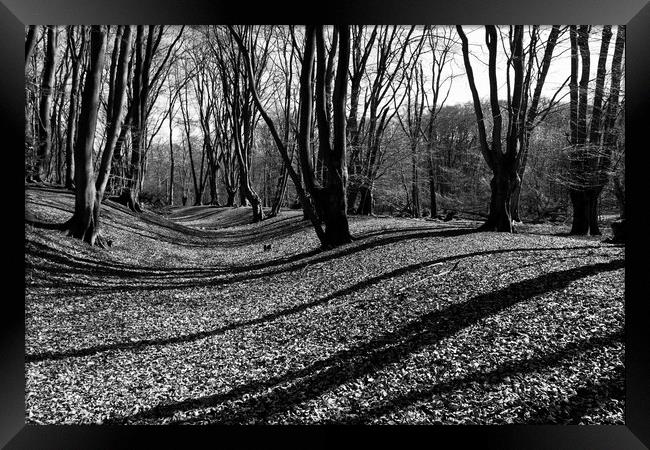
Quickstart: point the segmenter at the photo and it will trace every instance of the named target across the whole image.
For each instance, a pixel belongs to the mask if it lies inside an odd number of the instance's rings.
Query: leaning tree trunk
[[[259,99],[255,85],[251,61],[245,45],[233,28],[229,27],[231,33],[237,42],[246,62],[246,73],[250,84],[252,97],[260,113],[267,124],[282,158],[285,167],[292,179],[303,208],[304,218],[311,221],[321,244],[325,245],[326,238],[318,217],[306,193],[303,189],[300,173],[301,165],[307,161],[307,149],[309,144],[308,129],[311,124],[311,90],[307,86],[306,80],[311,81],[311,72],[313,64],[313,39],[309,39],[309,26],[306,38],[306,50],[303,58],[300,88],[300,105],[308,105],[306,113],[300,113],[300,131],[298,137],[299,155],[300,161],[297,171],[294,171],[287,151],[286,142],[282,142],[273,122],[265,110]],[[287,127],[288,125],[288,116],[285,116]],[[304,69],[309,65],[309,70]],[[313,177],[309,180],[313,182]],[[288,139],[288,130],[286,134]]]
[[[286,164],[283,163],[281,173],[279,177],[278,176],[278,181],[274,196],[270,215],[273,216],[277,215],[280,211],[281,206],[283,198],[284,198],[287,186],[289,174]]]
[[[65,225],[70,236],[83,240],[91,245],[95,245],[98,237],[99,223],[99,206],[101,199],[97,198],[93,172],[93,161],[92,157],[101,86],[101,76],[103,71],[106,33],[102,26],[94,25],[91,29],[91,47],[90,62],[82,96],[81,109],[78,128],[78,135],[74,150],[75,164],[75,182],[76,190],[74,215]],[[104,245],[99,241],[99,245]]]
[[[235,143],[235,151],[239,163],[240,173],[240,194],[241,206],[246,206],[246,199],[250,203],[253,213],[253,222],[258,222],[264,220],[264,215],[263,210],[259,196],[256,191],[252,188],[250,180],[250,175],[247,162],[247,158],[242,148],[242,144],[240,136],[235,132],[233,135]]]
[[[260,198],[256,191],[252,187],[250,183],[250,176],[245,161],[238,143],[239,138],[235,136],[235,140],[237,149],[237,155],[240,165],[240,194],[243,207],[245,204],[244,200],[248,200],[252,209],[253,215],[253,222],[261,222],[264,218],[264,214]]]
[[[52,143],[52,129],[51,122],[52,108],[55,78],[55,72],[57,53],[57,31],[55,25],[48,25],[47,42],[41,87],[41,96],[39,108],[38,133],[37,170],[36,177],[37,181],[48,181],[50,170],[51,151]]]

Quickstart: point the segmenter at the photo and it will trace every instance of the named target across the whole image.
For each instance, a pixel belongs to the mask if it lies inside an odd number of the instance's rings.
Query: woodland
[[[492,424],[517,423],[622,424],[624,407],[625,149],[625,26],[573,25],[524,26],[262,25],[32,25],[25,28],[25,321],[26,422],[34,424],[327,424]]]

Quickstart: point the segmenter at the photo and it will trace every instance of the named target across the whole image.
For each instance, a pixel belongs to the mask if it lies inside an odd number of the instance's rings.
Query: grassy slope
[[[93,249],[54,231],[29,224],[62,222],[72,214],[73,196],[56,189],[27,189],[26,194],[26,410],[28,423],[235,423],[532,423],[623,423],[623,331],[624,249],[592,239],[577,239],[540,234],[531,226],[522,234],[471,233],[474,222],[367,218],[350,220],[355,243],[328,252],[317,252],[317,240],[300,213],[292,211],[259,224],[222,228],[229,223],[241,223],[249,209],[184,208],[169,214],[175,223],[148,212],[138,218],[120,206],[107,203],[103,211],[104,234],[115,243],[110,250]],[[263,252],[263,244],[273,242],[272,251]]]

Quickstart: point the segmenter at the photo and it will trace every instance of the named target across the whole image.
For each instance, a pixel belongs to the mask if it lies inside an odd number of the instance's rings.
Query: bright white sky
[[[451,59],[442,77],[453,77],[443,89],[445,93],[449,88],[449,95],[444,105],[464,104],[472,101],[471,94],[465,71],[460,44],[460,40],[454,26],[449,26],[446,32],[456,42]],[[485,26],[462,26],[468,38],[472,66],[479,96],[484,100],[488,98],[489,88],[487,65],[487,48],[485,42]],[[565,81],[570,74],[570,54],[569,35],[568,31],[561,33],[553,55],[553,59],[542,93],[542,97],[552,97]],[[499,86],[499,99],[504,101],[507,97],[505,68],[507,57],[502,43],[498,44],[497,70],[497,78]],[[595,26],[590,34],[591,68],[591,77],[593,81],[595,77],[602,28]],[[159,142],[168,142],[169,136],[167,121],[163,126],[155,140]],[[608,53],[607,70],[611,69],[611,62],[617,30],[615,25]],[[540,41],[545,45],[546,39],[550,30],[551,26],[542,26]],[[568,102],[568,82],[556,98]],[[424,53],[421,57],[426,71],[426,66],[431,64],[431,56]],[[183,131],[175,125],[174,134],[175,143],[179,141]],[[508,27],[504,25],[501,29],[507,39]],[[540,45],[540,61],[543,54],[544,46]],[[166,105],[166,96],[161,94],[162,100],[162,104]],[[527,39],[529,28],[527,28],[524,45],[527,45]],[[180,111],[174,119],[178,120],[180,116]],[[198,132],[198,128],[192,132]]]
[[[489,84],[487,68],[487,47],[485,43],[485,26],[462,26],[468,38],[472,66],[479,95],[482,99],[487,99],[489,92]],[[570,74],[570,53],[569,34],[567,30],[565,33],[561,34],[553,54],[554,59],[549,69],[542,95],[550,98],[562,85]],[[471,102],[472,98],[467,79],[460,49],[460,40],[454,30],[454,36],[459,42],[451,69],[454,75],[460,75],[453,80],[447,105]],[[590,35],[591,67],[590,65],[591,79],[595,79],[597,64],[598,53],[600,49],[601,27],[594,27]],[[506,78],[504,70],[497,70],[497,78],[499,85],[499,99],[506,99]],[[607,70],[609,71],[616,37],[617,27],[613,27],[613,33],[608,52]],[[505,54],[500,43],[498,49],[497,69],[505,67]],[[550,26],[542,26],[542,39],[544,44],[550,30]],[[565,101],[568,101],[568,83],[557,98],[566,94]],[[503,29],[507,34],[507,27]]]

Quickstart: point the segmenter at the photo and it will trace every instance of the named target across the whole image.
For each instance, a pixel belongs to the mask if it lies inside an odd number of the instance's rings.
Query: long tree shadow
[[[130,291],[140,291],[163,290],[223,285],[260,278],[303,269],[307,266],[354,254],[359,252],[405,240],[438,237],[451,237],[472,233],[472,230],[461,229],[438,231],[434,230],[423,233],[408,233],[374,239],[367,242],[356,242],[349,245],[325,252],[315,249],[280,259],[256,264],[215,268],[176,268],[146,267],[137,265],[129,266],[123,264],[102,262],[68,255],[62,256],[41,243],[31,242],[26,247],[26,254],[39,256],[66,266],[58,269],[33,261],[26,262],[28,268],[64,274],[75,273],[93,275],[98,277],[132,278],[133,283],[128,285],[112,283],[106,278],[102,279],[100,286],[89,286],[87,282],[67,280],[65,285],[75,289],[77,295],[85,291],[91,294]],[[535,248],[521,250],[540,250]],[[49,287],[43,283],[41,287]],[[563,250],[560,248],[548,250]],[[184,282],[177,279],[183,278]]]
[[[625,396],[625,387],[624,366],[618,366],[606,376],[599,379],[596,382],[590,381],[580,388],[576,389],[576,393],[567,399],[558,402],[552,405],[545,405],[539,409],[531,418],[529,423],[545,423],[580,424],[584,417],[592,412],[596,412],[603,404],[613,399],[620,400],[624,400]]]
[[[483,386],[497,385],[503,382],[505,378],[515,375],[528,373],[538,370],[543,370],[568,360],[582,353],[623,342],[623,332],[619,330],[608,333],[603,336],[595,336],[576,342],[571,342],[556,350],[520,360],[506,362],[489,372],[474,371],[461,378],[456,378],[430,386],[425,389],[417,389],[402,395],[390,398],[373,407],[359,411],[354,417],[338,420],[339,423],[354,424],[364,424],[394,411],[406,408],[418,402],[430,400],[434,396],[442,397],[449,393],[477,383]],[[548,423],[548,421],[533,419],[535,423]]]
[[[201,421],[213,423],[256,423],[263,422],[274,414],[287,410],[292,406],[316,397],[349,381],[374,372],[409,355],[428,345],[432,345],[485,318],[538,295],[565,288],[573,281],[602,272],[617,270],[624,267],[624,259],[553,272],[512,284],[505,288],[477,296],[465,302],[451,305],[445,309],[429,313],[395,331],[384,334],[369,341],[338,352],[305,368],[287,371],[284,375],[239,386],[228,392],[158,406],[130,416],[109,420],[105,423],[127,423],[173,416],[177,412],[201,408],[216,407],[230,400],[240,400],[231,406],[219,411],[210,412],[201,417]]]
[[[57,360],[66,358],[87,356],[102,352],[116,350],[141,350],[147,347],[165,345],[195,341],[204,338],[217,335],[240,328],[256,325],[273,321],[279,318],[297,314],[315,307],[326,304],[338,298],[343,297],[377,284],[383,281],[401,276],[435,264],[455,261],[470,257],[527,251],[533,252],[537,251],[541,252],[557,249],[531,248],[522,249],[506,249],[482,251],[445,257],[418,263],[396,269],[365,280],[306,303],[303,303],[253,319],[233,323],[214,329],[172,337],[123,342],[95,346],[82,349],[75,349],[58,352],[46,352],[35,354],[27,354],[25,358],[26,362],[36,362],[44,360]],[[191,286],[197,286],[196,282]]]

